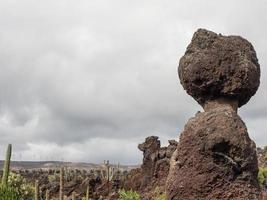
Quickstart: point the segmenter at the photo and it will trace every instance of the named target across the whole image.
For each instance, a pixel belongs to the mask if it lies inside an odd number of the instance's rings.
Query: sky
[[[239,114],[246,123],[250,136],[258,146],[267,145],[267,26],[267,0],[254,1],[250,0],[179,0],[137,0],[133,1],[125,0],[60,0],[56,1],[52,0],[0,0],[0,159],[4,158],[5,150],[8,143],[13,145],[12,160],[52,160],[100,163],[108,158],[112,163],[137,164],[142,161],[142,153],[137,149],[137,145],[143,142],[147,136],[158,135],[163,145],[167,145],[169,139],[178,139],[188,119],[202,109],[183,89],[178,79],[177,68],[179,61],[191,39],[194,32],[199,28],[203,28],[226,35],[240,35],[250,41],[256,50],[261,68],[261,85],[255,96],[239,110]]]

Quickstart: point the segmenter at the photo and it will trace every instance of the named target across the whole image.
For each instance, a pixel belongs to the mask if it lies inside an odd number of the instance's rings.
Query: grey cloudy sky
[[[267,0],[261,0],[201,0],[167,0],[130,1],[126,0],[67,0],[63,1],[45,0],[0,0],[0,160],[4,155],[6,145],[11,142],[14,147],[13,159],[34,160],[55,160],[97,162],[107,159],[116,162],[131,164],[139,163],[142,157],[136,146],[150,135],[158,135],[165,145],[168,139],[177,139],[186,121],[201,109],[193,99],[185,93],[178,80],[177,71],[178,62],[196,29],[204,28],[227,35],[240,35],[251,41],[256,50],[261,67],[261,85],[257,93],[248,104],[241,108],[239,113],[246,123],[251,136],[259,146],[267,145],[267,58]]]

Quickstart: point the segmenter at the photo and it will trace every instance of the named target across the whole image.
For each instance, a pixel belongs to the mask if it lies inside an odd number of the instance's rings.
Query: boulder
[[[247,103],[251,97],[254,95],[258,88],[260,83],[259,76],[260,78],[260,68],[256,54],[254,49],[250,42],[239,36],[225,36],[203,29],[199,29],[195,33],[190,44],[187,48],[184,56],[180,60],[178,70],[180,81],[182,85],[190,96],[191,95],[196,101],[202,105],[208,100],[213,100],[219,97],[225,97],[225,98],[238,100],[238,105],[239,107]]]

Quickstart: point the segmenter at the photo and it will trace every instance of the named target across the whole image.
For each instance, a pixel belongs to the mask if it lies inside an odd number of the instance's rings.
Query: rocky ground
[[[166,147],[160,147],[160,143],[157,137],[153,136],[146,138],[144,143],[139,145],[139,149],[144,152],[143,164],[140,169],[135,169],[130,172],[130,178],[126,182],[126,188],[132,188],[135,190],[140,192],[142,196],[142,199],[146,200],[151,199],[155,199],[156,196],[161,195],[165,193],[165,185],[168,174],[169,173],[170,161],[171,156],[178,144],[176,141],[172,140],[169,141],[169,145]],[[267,147],[263,148],[257,148],[258,159],[259,167],[263,168],[267,166]],[[261,186],[263,192],[266,196],[267,188],[267,180],[265,176],[265,180]]]
[[[60,183],[60,168],[64,168],[64,187],[63,192],[65,196],[65,199],[71,199],[73,193],[75,193],[76,199],[79,200],[86,196],[87,187],[89,187],[90,199],[101,199],[102,197],[105,199],[116,199],[117,197],[118,190],[124,188],[125,182],[129,175],[129,171],[127,171],[127,167],[120,167],[113,165],[109,165],[109,176],[107,176],[107,165],[98,165],[98,168],[95,168],[87,170],[68,167],[62,165],[57,168],[42,169],[44,168],[36,169],[12,169],[12,172],[19,174],[26,179],[27,183],[33,187],[34,187],[36,181],[38,180],[40,188],[40,194],[43,200],[48,189],[51,199],[58,199],[59,195]]]
[[[160,197],[164,198],[165,194],[165,185],[169,170],[171,157],[178,144],[175,140],[170,140],[168,147],[161,147],[158,137],[154,136],[151,136],[146,139],[144,143],[138,145],[138,147],[143,153],[143,162],[141,166],[130,170],[129,169],[110,165],[110,168],[113,174],[110,182],[108,182],[106,176],[100,172],[105,169],[105,165],[99,165],[95,168],[89,169],[76,169],[69,166],[65,168],[64,183],[64,194],[67,199],[71,199],[72,192],[75,192],[77,200],[85,196],[87,187],[89,184],[90,192],[90,197],[93,199],[98,199],[102,197],[104,199],[117,199],[117,194],[119,189],[124,188],[127,190],[131,189],[137,191],[141,194],[141,198],[145,200],[151,200]],[[20,174],[27,179],[28,182],[34,185],[35,181],[39,179],[41,194],[43,197],[47,188],[50,192],[50,197],[55,199],[58,198],[59,192],[59,168],[51,168],[47,169],[42,168],[38,169],[23,169],[21,168],[14,171]],[[263,148],[257,148],[259,166],[263,168],[267,166],[267,147]],[[267,188],[266,179],[262,187],[264,192]]]

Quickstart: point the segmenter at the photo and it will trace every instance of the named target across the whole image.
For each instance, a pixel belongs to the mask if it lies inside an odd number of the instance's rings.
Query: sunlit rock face
[[[179,142],[170,162],[170,171],[167,180],[166,187],[167,195],[169,200],[211,200],[218,199],[255,200],[261,199],[261,194],[259,185],[257,179],[258,167],[255,144],[249,137],[246,126],[237,113],[237,109],[248,102],[251,97],[255,94],[259,86],[260,80],[260,69],[253,46],[246,40],[238,36],[223,36],[200,28],[194,35],[186,51],[185,55],[181,58],[178,70],[181,83],[186,91],[190,95],[204,108],[204,112],[199,112],[187,122],[182,133],[181,133]]]

